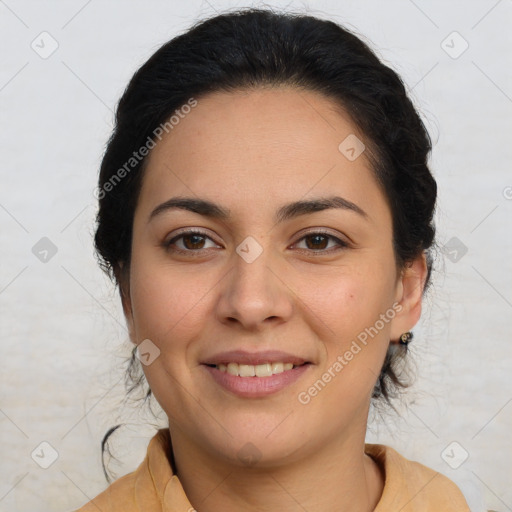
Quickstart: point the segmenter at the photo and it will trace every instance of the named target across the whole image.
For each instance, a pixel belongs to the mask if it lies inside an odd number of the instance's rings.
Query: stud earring
[[[413,338],[413,333],[409,331],[402,334],[399,339],[399,343],[407,347],[407,346]]]

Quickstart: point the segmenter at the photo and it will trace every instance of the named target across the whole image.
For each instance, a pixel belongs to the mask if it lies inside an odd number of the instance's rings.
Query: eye
[[[204,249],[209,249],[204,247],[205,241],[207,239],[213,242],[211,238],[201,231],[191,231],[193,230],[183,232],[164,243],[165,248],[168,250],[180,253],[189,253],[198,252]],[[181,247],[177,242],[181,242]]]
[[[305,241],[306,245],[306,250],[309,252],[318,252],[323,253],[328,252],[332,252],[332,246],[329,250],[327,247],[330,241],[334,241],[339,248],[334,250],[337,250],[348,247],[348,243],[328,233],[324,232],[311,232],[302,237],[299,242]]]
[[[217,245],[206,233],[200,231],[190,230],[181,233],[163,244],[165,249],[174,252],[185,254],[198,253],[209,248],[205,247],[206,239]],[[334,241],[335,245],[334,250],[339,250],[348,247],[348,243],[326,232],[311,232],[302,237],[295,245],[303,241],[306,243],[306,248],[300,250],[305,250],[310,253],[331,253],[333,248],[328,249],[329,241]]]

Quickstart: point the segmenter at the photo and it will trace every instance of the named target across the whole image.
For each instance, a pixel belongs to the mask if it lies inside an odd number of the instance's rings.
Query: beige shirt
[[[185,493],[178,477],[174,474],[167,455],[171,450],[169,429],[165,428],[158,431],[149,443],[145,459],[135,471],[115,480],[105,491],[75,512],[153,512],[193,512],[194,510]],[[365,444],[365,452],[375,460],[385,476],[385,483],[382,496],[374,512],[471,512],[461,492],[453,482],[443,475],[419,463],[408,460],[390,447],[377,444]]]

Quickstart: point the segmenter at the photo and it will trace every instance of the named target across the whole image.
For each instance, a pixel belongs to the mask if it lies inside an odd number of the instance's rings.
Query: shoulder
[[[130,512],[138,512],[138,509],[134,507],[135,502],[134,493],[136,478],[136,472],[132,472],[118,479],[102,492],[83,506],[74,512],[98,512],[99,509],[103,512],[113,512],[117,511]]]
[[[401,510],[401,512],[439,512],[439,510],[449,510],[453,512],[470,512],[469,507],[462,493],[455,483],[444,475],[418,462],[410,460],[404,457],[391,447],[377,444],[365,444],[365,452],[376,461],[384,475],[385,481],[383,492],[375,512],[385,512],[393,510]]]
[[[144,460],[135,471],[123,476],[116,480],[106,489],[75,512],[148,512],[154,510],[161,510],[161,502],[154,486],[153,476],[150,470],[148,462],[148,456]]]
[[[162,498],[168,489],[171,494],[176,486],[174,482],[173,473],[167,455],[170,441],[168,429],[160,429],[149,442],[146,455],[144,459],[136,470],[119,478],[102,492],[79,509],[72,512],[147,512],[161,510]]]

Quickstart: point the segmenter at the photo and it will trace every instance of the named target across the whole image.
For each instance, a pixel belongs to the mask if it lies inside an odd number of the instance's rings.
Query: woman
[[[430,278],[436,184],[426,163],[432,143],[400,80],[360,39],[335,23],[310,17],[250,9],[207,19],[163,46],[136,72],[119,103],[115,128],[102,162],[98,192],[100,206],[95,240],[102,267],[117,281],[130,334],[151,390],[168,417],[170,427],[160,430],[150,442],[146,458],[136,471],[117,480],[79,511],[318,511],[470,511],[461,491],[448,478],[381,445],[364,444],[371,399],[389,399],[402,384],[398,370],[421,312],[422,297]]]

